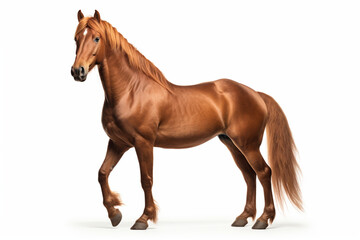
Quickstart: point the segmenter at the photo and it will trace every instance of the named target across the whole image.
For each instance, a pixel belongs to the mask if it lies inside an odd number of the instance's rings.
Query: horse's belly
[[[214,134],[209,136],[196,137],[192,136],[182,137],[176,136],[178,137],[158,137],[156,140],[155,145],[156,147],[169,148],[188,148],[196,146],[201,144],[207,141],[220,134],[219,132],[218,134]]]
[[[155,147],[172,148],[187,148],[196,146],[201,144],[205,142],[222,133],[223,133],[222,128],[220,124],[212,124],[212,126],[206,126],[206,124],[201,124],[197,126],[189,126],[173,127],[166,129],[159,129],[155,142]]]

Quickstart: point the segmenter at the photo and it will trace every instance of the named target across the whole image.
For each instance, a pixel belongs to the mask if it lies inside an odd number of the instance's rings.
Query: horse
[[[181,86],[170,83],[158,68],[146,58],[132,45],[109,23],[101,19],[99,12],[96,9],[93,17],[85,17],[80,9],[77,14],[78,22],[75,34],[76,48],[76,57],[70,73],[76,81],[84,82],[92,69],[97,65],[105,95],[105,99],[102,114],[102,125],[109,138],[105,159],[98,173],[98,180],[102,189],[103,202],[111,222],[114,227],[120,223],[122,215],[119,209],[114,207],[122,205],[119,195],[110,190],[108,179],[110,173],[127,150],[134,147],[138,158],[141,175],[141,185],[145,195],[145,205],[143,213],[130,229],[137,230],[147,230],[149,220],[157,223],[157,207],[152,196],[153,174],[153,148],[187,148],[199,145],[217,136],[230,152],[237,166],[242,173],[247,185],[246,203],[243,211],[231,225],[235,227],[244,227],[248,222],[248,218],[256,219],[256,175],[263,187],[265,203],[263,212],[252,227],[254,229],[266,229],[275,217],[275,209],[272,191],[272,185],[277,200],[282,207],[285,195],[296,208],[302,210],[302,199],[298,179],[300,169],[296,159],[296,148],[286,116],[276,101],[267,94],[255,91],[244,85],[229,79],[222,79],[190,86]],[[265,161],[259,149],[266,128],[269,166]]]

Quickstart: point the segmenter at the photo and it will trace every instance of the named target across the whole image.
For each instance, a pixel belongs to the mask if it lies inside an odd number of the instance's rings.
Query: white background
[[[86,1],[71,2],[31,1],[1,2],[0,57],[1,98],[0,235],[5,239],[20,238],[47,239],[51,238],[122,239],[224,238],[271,239],[337,237],[358,238],[359,213],[359,130],[360,30],[360,6],[358,1],[110,1]],[[230,224],[243,209],[246,189],[242,176],[225,147],[216,138],[196,148],[181,150],[155,149],[154,183],[153,194],[160,207],[158,224],[151,224],[146,232],[135,232],[128,229],[141,214],[144,205],[137,160],[133,149],[127,152],[110,177],[111,188],[120,193],[125,204],[121,209],[124,219],[117,228],[112,228],[102,203],[101,192],[97,182],[97,173],[105,154],[108,139],[101,126],[100,118],[104,96],[97,69],[92,70],[85,83],[75,82],[69,73],[75,57],[74,31],[77,25],[77,12],[80,8],[85,15],[92,15],[95,9],[163,72],[169,81],[180,85],[193,84],[225,77],[233,79],[272,96],[279,102],[287,116],[299,151],[299,162],[303,173],[301,185],[306,213],[297,212],[291,205],[284,213],[278,209],[274,224],[262,232],[251,230],[252,222],[245,228],[231,228]],[[258,183],[258,216],[262,213],[263,203],[262,188]],[[264,143],[261,150],[266,158],[266,148]]]

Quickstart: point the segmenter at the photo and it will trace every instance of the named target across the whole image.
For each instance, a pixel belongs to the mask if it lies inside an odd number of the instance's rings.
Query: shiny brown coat
[[[225,144],[232,154],[237,165],[242,172],[248,187],[245,209],[236,219],[232,226],[245,226],[249,217],[255,218],[256,210],[256,174],[264,188],[265,204],[264,211],[252,228],[264,229],[276,216],[271,187],[271,177],[272,175],[274,189],[279,201],[283,201],[283,189],[293,204],[301,209],[301,196],[296,174],[298,167],[294,154],[295,147],[286,118],[278,104],[268,95],[257,92],[246,86],[231,80],[225,79],[189,86],[178,86],[167,81],[163,74],[106,21],[102,21],[99,14],[96,10],[94,17],[86,17],[79,11],[78,16],[79,24],[76,31],[77,54],[71,72],[76,81],[85,81],[88,72],[97,64],[105,94],[105,99],[102,117],[102,123],[105,131],[110,138],[107,153],[103,164],[99,172],[99,178],[105,205],[112,223],[115,227],[121,220],[121,212],[114,207],[121,204],[119,197],[109,189],[108,176],[123,154],[131,147],[135,147],[141,169],[141,181],[145,196],[145,208],[141,217],[137,220],[132,229],[146,229],[148,220],[156,221],[156,207],[152,195],[153,147],[174,148],[183,148],[192,147],[203,143],[216,136]],[[267,127],[270,168],[263,159],[259,149],[264,132]]]

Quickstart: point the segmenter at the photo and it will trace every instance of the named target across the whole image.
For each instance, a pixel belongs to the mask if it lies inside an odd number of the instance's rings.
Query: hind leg
[[[264,160],[261,154],[259,149],[261,141],[255,141],[250,143],[242,138],[236,137],[231,137],[234,143],[242,152],[245,156],[248,162],[253,169],[257,175],[262,186],[264,191],[265,205],[263,213],[254,225],[252,229],[265,229],[268,225],[268,220],[272,222],[275,216],[275,210],[271,186],[271,170]]]
[[[263,187],[264,192],[265,204],[263,213],[257,221],[253,227],[253,229],[265,229],[268,225],[268,219],[270,223],[274,220],[275,216],[275,210],[271,186],[271,170],[264,160],[260,152],[258,147],[254,148],[250,148],[245,150],[244,152],[247,159],[250,164],[255,171]]]
[[[237,217],[232,226],[237,227],[241,227],[245,226],[248,222],[247,223],[247,218],[251,217],[254,221],[256,214],[256,175],[254,171],[247,161],[245,157],[233,143],[229,137],[225,135],[219,135],[219,138],[223,144],[224,143],[231,153],[236,164],[241,171],[247,185],[247,194],[245,207],[243,212]]]

